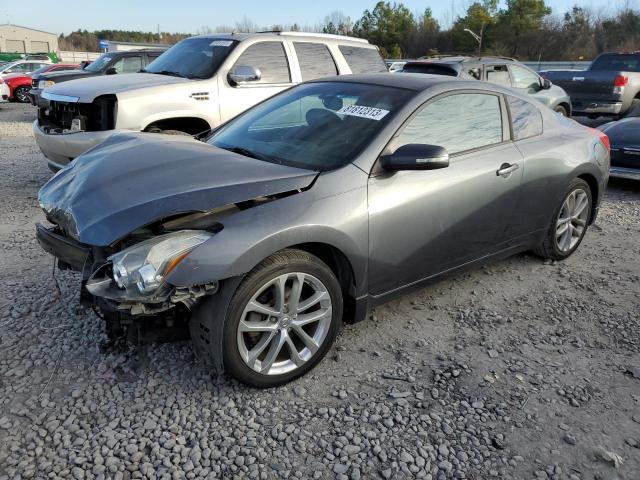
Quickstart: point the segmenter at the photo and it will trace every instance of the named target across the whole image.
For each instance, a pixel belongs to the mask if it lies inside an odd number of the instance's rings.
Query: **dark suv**
[[[29,93],[31,97],[32,104],[38,106],[45,106],[48,102],[40,98],[43,89],[52,85],[66,81],[95,76],[107,75],[123,73],[134,73],[140,71],[164,52],[164,50],[153,49],[155,50],[139,50],[112,52],[105,53],[83,69],[65,72],[52,72],[32,76],[32,88]]]
[[[402,72],[407,73],[419,73],[451,76],[486,81],[513,88],[534,98],[562,115],[571,116],[571,99],[563,89],[544,79],[534,71],[515,59],[503,57],[436,56],[438,57],[426,57],[406,63]]]

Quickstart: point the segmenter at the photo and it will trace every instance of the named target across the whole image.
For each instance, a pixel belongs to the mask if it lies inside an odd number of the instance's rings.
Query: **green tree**
[[[487,36],[488,30],[497,22],[497,0],[485,0],[472,3],[467,10],[465,17],[459,17],[454,23],[453,29],[454,43],[457,50],[464,52],[469,52],[477,50],[480,54],[483,46],[487,47]],[[470,33],[464,29],[468,29],[480,38],[480,42]]]
[[[366,39],[380,47],[386,52],[391,52],[396,51],[396,46],[400,48],[400,52],[404,55],[409,49],[410,39],[412,34],[416,29],[416,23],[413,15],[410,10],[401,3],[397,4],[388,2],[380,1],[376,5],[372,11],[366,10],[363,15],[355,24],[353,29],[355,34]]]
[[[544,18],[551,14],[551,9],[546,5],[545,0],[507,0],[505,9],[501,10],[498,15],[498,21],[497,28],[500,39],[500,41],[511,46],[511,54],[515,56],[525,49],[526,43],[531,33],[542,30],[544,23]]]

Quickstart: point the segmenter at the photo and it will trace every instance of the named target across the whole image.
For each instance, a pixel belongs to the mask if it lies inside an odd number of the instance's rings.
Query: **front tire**
[[[582,241],[587,231],[592,207],[592,193],[588,183],[581,179],[577,178],[570,182],[561,202],[554,215],[548,232],[543,242],[533,251],[538,255],[546,259],[557,260],[564,260],[574,253]]]
[[[341,326],[343,307],[342,291],[334,274],[320,259],[304,251],[288,249],[268,257],[257,266],[245,277],[231,297],[222,320],[217,318],[218,311],[206,310],[210,322],[203,318],[213,329],[215,324],[222,328],[222,363],[225,371],[240,381],[249,385],[262,388],[274,387],[288,382],[304,374],[316,366],[329,350]],[[213,356],[218,352],[208,352]]]
[[[554,108],[555,113],[556,112],[565,117],[567,117],[569,116],[568,111],[565,106],[559,105]]]
[[[14,90],[14,97],[17,102],[22,103],[30,103],[29,90],[31,89],[28,87],[19,87]]]

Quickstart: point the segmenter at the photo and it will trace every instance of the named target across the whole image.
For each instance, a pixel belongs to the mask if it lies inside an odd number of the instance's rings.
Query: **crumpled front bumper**
[[[105,140],[110,136],[119,131],[111,130],[90,132],[48,133],[41,127],[38,120],[33,123],[32,128],[37,145],[48,160],[48,166],[53,171],[57,171],[63,168],[72,160]]]

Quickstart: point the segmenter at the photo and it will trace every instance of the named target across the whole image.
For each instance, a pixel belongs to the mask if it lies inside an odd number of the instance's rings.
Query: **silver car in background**
[[[444,56],[440,57],[431,57],[409,62],[403,67],[403,72],[436,74],[485,81],[512,88],[522,93],[529,95],[561,115],[569,117],[572,113],[570,96],[560,87],[543,78],[537,73],[521,63],[511,58],[503,57],[477,57],[455,56]]]
[[[369,309],[444,274],[531,249],[547,259],[562,260],[575,252],[597,214],[608,177],[609,155],[601,132],[584,128],[510,89],[488,83],[422,75],[386,74],[335,77],[302,84],[263,102],[217,129],[205,142],[188,137],[134,133],[114,135],[58,173],[40,190],[39,199],[51,226],[38,225],[37,238],[44,249],[58,258],[58,267],[82,271],[81,300],[102,311],[111,335],[124,335],[166,319],[166,326],[187,321],[196,353],[213,369],[226,371],[247,384],[266,388],[285,383],[309,371],[328,351],[343,321],[363,321]]]

